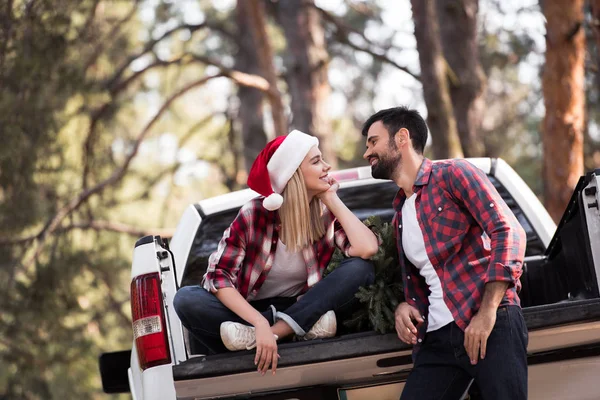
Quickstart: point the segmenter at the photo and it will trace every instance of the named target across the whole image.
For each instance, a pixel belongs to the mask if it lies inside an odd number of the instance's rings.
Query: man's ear
[[[395,142],[397,147],[400,148],[406,144],[407,143],[408,143],[410,137],[409,132],[406,128],[401,128],[401,129],[397,131],[396,135],[394,137]]]

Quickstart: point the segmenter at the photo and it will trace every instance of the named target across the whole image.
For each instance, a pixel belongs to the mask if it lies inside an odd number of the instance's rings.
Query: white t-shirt
[[[419,269],[420,274],[425,280],[430,289],[429,302],[429,311],[427,332],[436,330],[454,321],[453,317],[443,298],[443,291],[440,280],[427,255],[423,235],[417,219],[416,212],[415,201],[416,195],[414,194],[405,200],[402,210],[402,244],[405,255],[412,264]]]
[[[277,246],[272,266],[265,280],[253,300],[257,300],[276,297],[293,297],[299,295],[307,284],[308,274],[306,264],[301,251],[297,252],[290,252],[284,243],[279,240]]]

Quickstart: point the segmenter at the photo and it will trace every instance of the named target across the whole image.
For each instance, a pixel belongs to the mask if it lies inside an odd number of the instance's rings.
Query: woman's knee
[[[204,289],[198,286],[186,286],[179,289],[175,295],[173,301],[173,306],[176,312],[182,320],[186,314],[192,313],[196,314],[207,308],[205,303],[209,302],[208,296],[212,295]]]
[[[348,278],[357,280],[361,286],[369,285],[373,283],[375,275],[373,263],[371,261],[356,257],[352,257],[344,260],[338,269]]]

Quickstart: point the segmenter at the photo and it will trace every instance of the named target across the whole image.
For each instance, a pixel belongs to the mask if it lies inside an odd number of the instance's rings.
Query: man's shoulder
[[[433,162],[432,169],[432,173],[439,177],[448,174],[460,174],[469,173],[477,168],[466,159],[450,159],[448,160],[442,160]]]
[[[475,166],[467,160],[462,158],[454,158],[456,159],[437,160],[432,162],[432,170],[441,171],[456,168],[470,168]]]

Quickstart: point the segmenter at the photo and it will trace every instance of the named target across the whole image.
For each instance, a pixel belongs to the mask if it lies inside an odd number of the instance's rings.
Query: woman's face
[[[332,167],[322,159],[322,155],[317,146],[313,146],[305,157],[300,166],[301,171],[304,179],[309,198],[311,198],[317,194],[328,190],[330,186],[328,182],[328,172]]]

